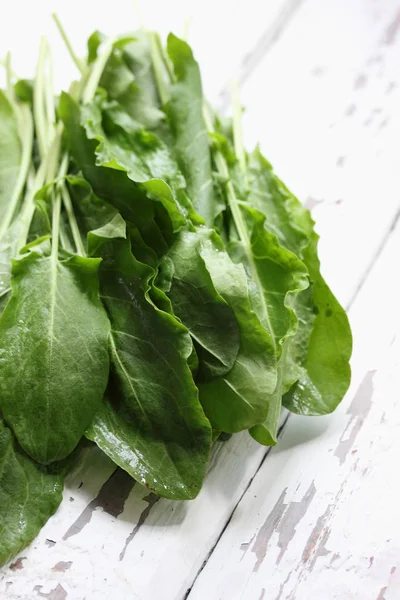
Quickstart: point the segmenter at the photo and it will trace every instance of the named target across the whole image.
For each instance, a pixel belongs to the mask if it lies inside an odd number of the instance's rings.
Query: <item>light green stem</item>
[[[47,139],[46,117],[44,105],[45,66],[47,51],[47,44],[46,40],[43,36],[40,43],[39,56],[37,65],[33,104],[36,133],[41,158],[43,159],[48,148]]]
[[[237,81],[233,81],[231,85],[231,89],[233,113],[234,146],[236,155],[238,159],[240,168],[245,181],[247,189],[248,187],[246,153],[244,149],[242,127],[242,108],[240,103],[239,90],[239,86]]]
[[[23,115],[25,124],[25,130],[21,139],[22,145],[22,158],[17,180],[11,197],[8,204],[7,209],[0,226],[0,241],[8,229],[11,223],[24,187],[26,182],[31,162],[33,139],[33,123],[30,110],[27,106],[21,106],[20,109]]]
[[[51,183],[55,178],[57,174],[57,170],[59,159],[60,149],[63,130],[63,125],[60,121],[56,127],[50,147],[46,156],[47,167],[45,181],[47,183]]]
[[[257,286],[263,310],[263,319],[267,328],[270,333],[272,342],[276,350],[276,342],[269,315],[268,308],[263,292],[263,289],[251,248],[251,240],[248,234],[247,227],[242,215],[226,161],[221,152],[217,149],[214,154],[214,158],[217,169],[220,174],[226,181],[226,190],[228,203],[239,237],[240,238],[253,279]],[[209,110],[205,102],[203,105],[203,114],[207,130],[210,134],[215,132]]]
[[[170,82],[175,82],[176,80],[175,74],[172,67],[171,62],[163,46],[159,35],[157,34],[156,33],[156,38],[157,50],[161,58],[167,72],[168,76]]]
[[[53,189],[52,196],[52,204],[53,208],[52,215],[52,249],[51,254],[53,261],[56,261],[58,255],[59,237],[60,227],[61,205],[61,197],[57,190]]]
[[[11,56],[10,52],[7,52],[5,61],[6,81],[6,85],[7,95],[10,102],[14,102],[14,92],[12,83],[12,79],[13,75],[12,76],[11,60]]]
[[[51,52],[49,46],[47,49],[47,64],[48,70],[46,78],[46,83],[44,89],[44,99],[45,111],[47,123],[47,140],[51,139],[56,119],[56,116],[54,103],[53,70],[53,64]]]
[[[149,44],[151,59],[152,59],[154,74],[161,103],[162,106],[165,106],[169,99],[169,96],[167,88],[164,77],[163,66],[163,60],[158,48],[157,45],[156,35],[153,32],[147,31],[147,36]]]
[[[86,76],[88,73],[88,68],[82,59],[77,56],[63,27],[56,13],[52,13],[52,17],[54,20],[60,34],[73,61],[76,66],[83,76]]]
[[[18,244],[18,252],[26,244],[31,223],[35,208],[34,198],[38,190],[43,186],[45,178],[47,164],[45,160],[41,164],[32,182],[28,183],[28,188],[23,203],[23,207],[20,218],[21,226],[21,231]]]
[[[113,46],[115,42],[114,38],[108,40],[105,44],[103,53],[98,57],[94,63],[88,79],[87,83],[83,92],[82,100],[84,104],[91,102],[94,97],[100,81],[103,72],[107,62],[112,52]]]
[[[82,240],[71,200],[65,181],[61,180],[58,184],[64,206],[66,211],[72,234],[77,253],[82,256],[86,255],[85,249]],[[59,177],[64,178],[67,172],[69,159],[68,154],[65,154],[63,158],[59,172]]]

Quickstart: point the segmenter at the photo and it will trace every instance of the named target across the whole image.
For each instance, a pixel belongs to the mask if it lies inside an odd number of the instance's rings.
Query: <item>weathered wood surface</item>
[[[304,420],[291,415],[278,448],[269,453],[246,435],[235,436],[227,443],[217,445],[204,489],[192,503],[176,503],[160,500],[133,483],[95,448],[88,451],[84,465],[69,478],[62,505],[30,548],[0,574],[0,596],[16,600],[45,597],[54,600],[153,599],[182,600],[190,589],[189,599],[259,599],[300,600],[311,597],[329,599],[391,600],[400,597],[395,570],[400,540],[396,515],[397,394],[396,343],[389,347],[397,330],[397,274],[400,232],[394,228],[400,203],[399,135],[400,75],[400,3],[396,1],[349,0],[283,0],[266,4],[252,0],[233,10],[232,3],[189,3],[195,19],[190,32],[212,97],[234,72],[242,78],[245,135],[249,146],[261,139],[262,148],[286,182],[312,209],[322,238],[321,249],[325,275],[342,301],[350,306],[355,338],[353,386],[341,408],[332,418]],[[65,8],[59,11],[78,48],[93,27],[115,32],[127,26],[128,2],[115,2],[116,12],[87,1],[94,14],[91,24],[77,25]],[[146,2],[145,19],[156,27],[182,29],[182,2],[160,3]],[[1,49],[16,44],[9,34],[1,42]],[[32,68],[18,54],[16,69]],[[37,10],[48,11],[47,0]],[[36,42],[29,32],[31,47]]]
[[[400,452],[399,428],[400,424],[400,323],[397,294],[386,294],[382,311],[382,290],[387,290],[396,268],[400,251],[400,225],[395,230],[350,311],[354,334],[353,382],[347,397],[332,417],[307,419],[291,414],[277,447],[271,451],[236,509],[228,526],[189,595],[190,600],[207,598],[232,599],[307,600],[311,598],[326,599],[395,600],[400,597],[400,521],[398,517],[398,481],[396,465]]]

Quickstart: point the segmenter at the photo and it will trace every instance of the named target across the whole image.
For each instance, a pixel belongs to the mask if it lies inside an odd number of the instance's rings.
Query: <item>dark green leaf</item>
[[[269,410],[270,400],[276,385],[276,360],[271,338],[250,306],[246,276],[242,265],[233,263],[228,257],[218,236],[209,232],[203,235],[203,243],[199,253],[204,261],[215,287],[234,312],[240,331],[240,347],[232,369],[215,381],[199,385],[201,403],[214,428],[229,432],[236,432],[250,427],[266,418]]]
[[[232,368],[239,349],[239,328],[233,310],[216,289],[201,252],[201,248],[204,240],[212,235],[211,230],[200,228],[196,231],[181,231],[169,251],[168,256],[173,265],[167,262],[162,270],[163,285],[164,289],[168,289],[168,295],[171,300],[175,314],[179,317],[189,330],[192,337],[195,341],[200,364],[200,370],[198,378],[203,381],[226,373]]]
[[[106,314],[98,298],[98,260],[66,255],[61,261],[41,253],[35,246],[28,254],[13,262],[11,286],[12,295],[0,319],[0,407],[7,422],[13,429],[20,444],[27,453],[39,462],[48,463],[64,458],[75,448],[100,405],[108,379],[108,359],[107,344],[109,324]]]
[[[146,244],[160,255],[165,254],[172,240],[173,232],[171,217],[177,223],[182,218],[171,194],[171,190],[165,182],[158,180],[147,182],[147,190],[129,178],[125,168],[118,165],[117,161],[111,160],[108,166],[96,166],[96,150],[99,145],[99,141],[88,138],[85,130],[81,123],[81,113],[79,107],[68,94],[63,93],[60,99],[59,110],[60,116],[64,123],[66,130],[69,149],[83,172],[85,178],[91,185],[96,195],[105,200],[117,209],[127,221],[137,226]],[[101,112],[94,104],[86,109],[89,121],[85,124],[89,127],[101,127]],[[152,199],[148,198],[148,194],[152,194]]]
[[[168,115],[173,135],[175,153],[181,170],[187,181],[188,193],[198,214],[203,217],[208,225],[212,226],[217,215],[223,210],[224,206],[214,195],[209,140],[203,117],[203,97],[199,67],[193,56],[191,49],[185,42],[170,34],[168,38],[168,53],[174,68],[176,80],[170,87],[170,99],[165,109]]]
[[[106,240],[107,236],[119,235],[114,223],[113,227],[90,233],[90,246],[102,252],[103,260],[100,270],[101,294],[111,322],[111,335],[110,350],[112,373],[105,403],[95,419],[87,435],[120,466],[131,474],[137,481],[159,494],[168,498],[187,499],[196,496],[201,486],[205,472],[211,443],[211,429],[201,407],[188,363],[192,345],[187,330],[173,315],[158,309],[151,299],[151,280],[154,276],[154,270],[134,259],[127,240]],[[100,250],[100,240],[107,242]]]
[[[32,461],[18,445],[11,431],[0,417],[0,566],[12,558],[21,550],[31,542],[49,518],[53,515],[61,501],[64,476],[64,466],[47,468]]]
[[[284,398],[284,405],[291,410],[303,414],[325,414],[333,411],[341,400],[349,385],[350,379],[350,369],[349,362],[352,346],[351,332],[346,314],[332,293],[321,275],[317,249],[318,237],[313,228],[314,224],[310,214],[275,175],[270,165],[257,149],[249,158],[249,183],[250,191],[249,202],[267,215],[265,227],[276,235],[282,244],[301,258],[308,269],[312,284],[311,291],[303,292],[297,297],[294,308],[299,318],[299,332],[291,342],[287,357],[286,390],[294,384]]]
[[[0,221],[4,215],[16,184],[21,164],[21,144],[18,136],[16,120],[11,106],[4,92],[0,90]]]
[[[152,60],[149,51],[147,35],[142,31],[138,31],[130,38],[117,41],[103,73],[100,84],[107,92],[110,98],[117,100],[118,102],[132,118],[139,122],[147,129],[160,131],[165,120],[165,116],[159,107],[159,98],[153,74]]]

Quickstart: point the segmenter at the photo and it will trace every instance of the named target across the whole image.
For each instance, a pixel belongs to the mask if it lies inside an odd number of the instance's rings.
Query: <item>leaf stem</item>
[[[110,38],[105,44],[104,49],[102,54],[98,56],[94,63],[82,96],[82,100],[84,104],[91,102],[94,97],[101,78],[103,72],[107,62],[112,52],[113,47],[115,40],[114,38]]]
[[[276,343],[269,315],[268,309],[263,292],[263,288],[261,282],[251,249],[251,242],[244,219],[241,212],[227,164],[224,157],[220,151],[216,149],[214,154],[214,158],[217,169],[222,177],[226,180],[226,188],[228,205],[231,211],[232,215],[239,237],[242,242],[247,261],[254,281],[259,291],[260,301],[262,305],[264,322],[271,336],[271,340],[276,350]],[[209,109],[205,101],[203,104],[203,114],[206,126],[209,133],[214,133],[215,131]]]
[[[243,143],[242,122],[242,108],[240,103],[239,86],[237,81],[233,81],[231,85],[231,89],[233,112],[233,121],[234,143],[235,152],[238,159],[240,168],[246,184],[246,188],[248,188],[247,166],[246,159],[246,154]]]
[[[73,48],[65,30],[61,23],[59,18],[56,13],[52,13],[52,17],[63,40],[70,55],[74,63],[82,75],[85,76],[88,74],[89,70],[87,66],[82,59],[79,58],[73,49]]]
[[[12,103],[14,99],[14,92],[12,83],[12,79],[13,75],[11,65],[11,53],[8,51],[6,54],[5,63],[4,63],[6,75],[6,85],[7,95],[10,102]]]
[[[73,208],[72,201],[64,180],[61,180],[58,185],[62,200],[66,211],[72,234],[77,253],[82,256],[86,255],[84,246],[79,229]],[[68,167],[69,157],[65,152],[59,172],[59,177],[64,178],[67,172]]]
[[[46,83],[44,87],[44,107],[47,120],[47,126],[48,135],[47,140],[51,139],[52,131],[56,120],[56,116],[54,103],[53,70],[53,65],[52,56],[49,46],[47,49],[47,63],[48,71],[47,76],[45,79]]]
[[[161,41],[160,36],[156,34],[156,38],[157,50],[159,54],[167,72],[168,76],[170,82],[175,82],[176,80],[175,74],[169,58],[166,53]]]
[[[163,73],[163,63],[165,66],[170,76],[173,72],[168,65],[166,58],[160,50],[161,45],[159,40],[157,40],[157,35],[146,28],[140,5],[139,0],[133,0],[133,5],[138,18],[139,24],[148,41],[151,59],[159,97],[162,107],[169,101],[169,96]]]
[[[154,74],[161,103],[162,106],[165,106],[169,99],[169,96],[163,73],[163,60],[161,55],[157,46],[156,33],[146,30],[146,32],[149,44],[150,53],[153,65]]]
[[[38,141],[40,155],[43,160],[47,149],[47,136],[46,117],[44,105],[44,80],[45,74],[44,70],[47,52],[47,40],[42,36],[40,44],[39,55],[36,72],[36,77],[34,89],[33,108],[36,133]]]
[[[11,197],[8,204],[7,209],[0,226],[0,240],[1,240],[9,227],[11,223],[28,176],[29,169],[31,164],[31,160],[33,141],[33,122],[30,110],[27,106],[22,106],[19,108],[24,119],[25,126],[25,130],[21,139],[22,147],[22,158],[17,180]]]

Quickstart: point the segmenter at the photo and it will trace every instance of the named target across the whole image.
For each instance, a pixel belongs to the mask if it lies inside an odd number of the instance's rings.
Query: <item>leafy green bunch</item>
[[[318,239],[310,214],[280,181],[258,148],[248,155],[242,144],[240,102],[234,98],[232,120],[223,119],[204,101],[199,68],[187,43],[170,34],[165,49],[157,35],[143,30],[111,41],[96,31],[89,39],[87,61],[80,60],[74,53],[58,20],[59,29],[82,76],[56,100],[52,88],[52,63],[47,41],[42,40],[35,81],[15,80],[7,61],[7,89],[0,93],[0,471],[0,561],[5,562],[31,540],[60,503],[65,472],[78,460],[84,437],[92,441],[135,480],[163,497],[187,500],[196,496],[204,479],[212,443],[222,434],[247,430],[261,445],[274,446],[282,407],[301,415],[319,415],[333,412],[349,386],[351,337],[347,316],[321,276],[317,250]]]

